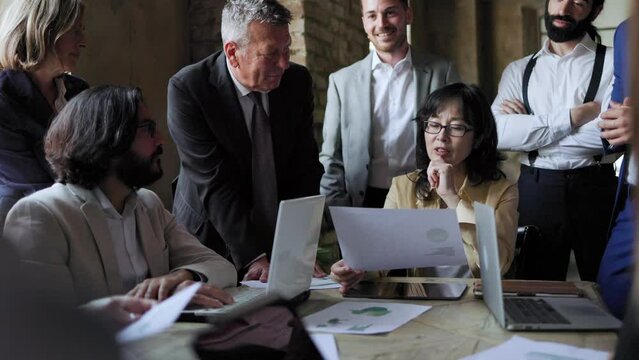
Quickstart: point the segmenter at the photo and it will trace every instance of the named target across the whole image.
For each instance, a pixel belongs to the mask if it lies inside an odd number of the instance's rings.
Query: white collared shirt
[[[373,51],[372,62],[371,95],[373,103],[372,136],[372,146],[368,185],[372,187],[389,189],[393,177],[413,171],[416,165],[415,154],[415,125],[413,120],[416,104],[416,82],[414,74],[410,47],[405,58],[399,61],[394,67],[381,61],[377,53]]]
[[[535,167],[558,170],[573,169],[595,164],[594,156],[602,154],[602,144],[596,119],[574,130],[571,128],[570,109],[583,103],[590,81],[596,53],[596,43],[586,34],[581,42],[568,54],[562,57],[550,52],[548,39],[539,53],[536,65],[531,75],[528,90],[529,102],[534,115],[510,115],[502,114],[501,105],[504,100],[520,99],[523,103],[522,93],[523,73],[531,55],[508,65],[501,78],[498,94],[492,106],[492,110],[496,119],[499,143],[498,149],[523,152],[519,159],[522,164],[529,165],[527,152],[538,149],[539,155],[534,163]],[[606,54],[601,81],[595,99],[599,104],[603,101],[613,80],[613,50],[608,48]]]
[[[92,191],[93,195],[97,198],[106,217],[112,241],[120,275],[122,280],[123,288],[128,291],[147,278],[149,273],[149,269],[144,254],[140,240],[137,235],[137,228],[135,214],[135,210],[137,203],[137,195],[134,191],[126,198],[123,212],[121,214],[115,209],[110,201],[97,185]]]
[[[248,96],[252,91],[244,86],[235,78],[230,65],[227,58],[226,62],[227,68],[235,87],[237,95],[242,111],[250,138],[252,139],[252,114],[254,103]],[[267,115],[270,115],[270,110],[268,96],[268,92],[261,92],[262,105]]]
[[[638,179],[637,179],[639,171],[637,161],[637,156],[635,152],[630,152],[630,156],[629,160],[628,169],[626,175],[626,181],[630,184],[634,186],[637,186]]]

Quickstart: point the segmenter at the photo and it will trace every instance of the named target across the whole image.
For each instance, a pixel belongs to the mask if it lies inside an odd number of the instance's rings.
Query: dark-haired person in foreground
[[[25,274],[39,279],[32,285],[41,291],[43,297],[74,304],[81,304],[97,298],[118,294],[162,300],[178,289],[196,281],[206,282],[192,301],[203,306],[219,307],[234,300],[220,288],[236,285],[236,269],[226,260],[201,244],[181,226],[163,206],[156,194],[141,187],[151,184],[162,176],[160,157],[164,140],[144,103],[139,89],[106,86],[87,90],[67,104],[53,122],[45,138],[46,157],[57,177],[57,183],[19,201],[8,214],[3,237],[15,247]]]
[[[487,99],[477,86],[456,83],[437,90],[428,97],[417,118],[418,129],[424,133],[425,149],[421,149],[427,156],[427,168],[394,178],[385,203],[384,208],[421,209],[455,209],[459,220],[464,248],[468,266],[445,266],[413,269],[409,270],[408,276],[468,277],[479,275],[479,259],[477,251],[473,202],[477,201],[495,207],[501,272],[506,273],[513,260],[517,224],[518,186],[500,170],[501,155],[497,151],[497,136],[494,119]],[[342,285],[341,291],[345,291],[363,278],[364,272],[351,268],[341,259],[331,267],[331,276]]]
[[[592,23],[603,9],[604,0],[546,0],[545,22],[549,38],[537,53],[513,62],[504,70],[492,108],[496,119],[500,150],[518,152],[521,165],[519,219],[521,225],[537,225],[541,231],[541,236],[536,242],[527,242],[524,250],[524,261],[517,266],[520,276],[527,279],[552,280],[565,280],[572,249],[581,280],[595,281],[602,256],[608,240],[607,232],[617,183],[611,158],[603,158],[602,141],[596,119],[601,111],[600,105],[613,79],[613,50],[597,43],[598,35]]]
[[[13,248],[5,242],[0,242],[0,283],[3,287],[3,296],[0,296],[0,348],[3,359],[37,359],[58,360],[77,359],[114,360],[123,358],[116,344],[114,333],[137,319],[157,303],[153,300],[123,295],[116,295],[94,300],[77,308],[68,304],[61,304],[40,293],[31,285],[41,280],[24,275]]]

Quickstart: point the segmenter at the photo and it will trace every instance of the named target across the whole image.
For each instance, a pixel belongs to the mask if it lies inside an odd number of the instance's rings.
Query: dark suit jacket
[[[43,139],[54,115],[53,110],[28,74],[24,71],[14,70],[2,70],[0,74],[0,235],[2,230],[6,216],[11,207],[22,197],[53,184],[54,177],[45,158],[43,146]],[[67,101],[89,86],[81,79],[64,73],[63,78],[67,91],[65,95]]]
[[[226,66],[226,59],[223,52],[218,52],[195,64],[185,67],[170,79],[168,89],[168,126],[171,135],[176,144],[180,158],[180,173],[176,188],[173,211],[178,221],[182,223],[205,244],[220,254],[230,256],[238,269],[242,268],[262,253],[270,254],[274,234],[257,234],[251,218],[252,206],[252,178],[260,175],[251,173],[251,142],[233,82]],[[313,107],[312,81],[308,71],[300,65],[292,64],[284,74],[279,87],[269,93],[269,104],[272,136],[279,200],[317,194],[322,171],[312,129]]]

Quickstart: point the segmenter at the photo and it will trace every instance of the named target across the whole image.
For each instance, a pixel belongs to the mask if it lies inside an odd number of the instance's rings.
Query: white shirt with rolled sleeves
[[[522,93],[523,74],[526,66],[532,55],[509,64],[502,75],[497,96],[492,106],[497,125],[499,150],[522,152],[520,159],[521,164],[529,165],[527,152],[538,150],[539,154],[533,166],[540,168],[558,170],[575,169],[595,164],[594,156],[602,154],[602,143],[596,119],[576,129],[571,129],[570,109],[582,104],[589,86],[596,53],[596,44],[587,34],[572,52],[562,57],[550,52],[548,39],[539,53],[536,65],[531,75],[528,90],[528,99],[534,115],[503,114],[501,106],[504,101],[518,99],[523,102]],[[613,49],[608,47],[601,79],[595,100],[600,103],[608,96],[607,92],[613,80]]]

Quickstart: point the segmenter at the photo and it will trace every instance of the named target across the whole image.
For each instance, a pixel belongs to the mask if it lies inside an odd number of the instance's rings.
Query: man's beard
[[[546,11],[544,18],[548,36],[553,42],[561,43],[581,38],[587,31],[591,25],[592,21],[591,16],[589,16],[583,20],[577,22],[571,16],[563,15],[549,15],[548,11]],[[557,19],[571,23],[568,28],[562,28],[556,27],[552,22]]]
[[[136,154],[129,150],[124,154],[121,157],[116,166],[116,176],[126,185],[135,189],[149,185],[160,179],[163,175],[163,171],[161,167],[159,156],[163,153],[162,147],[158,146],[155,152],[149,158],[144,158]],[[155,164],[157,164],[157,169],[153,169]]]

